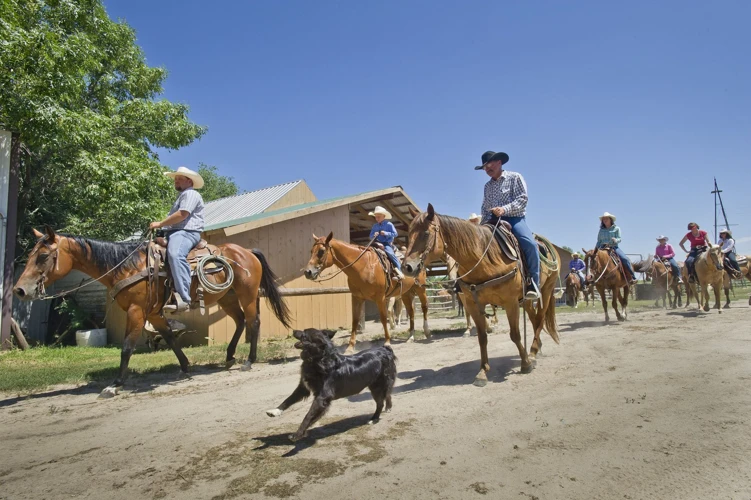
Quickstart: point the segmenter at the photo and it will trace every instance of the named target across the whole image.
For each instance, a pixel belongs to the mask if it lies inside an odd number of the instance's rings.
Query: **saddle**
[[[732,266],[729,258],[725,257],[723,260],[723,266],[725,270],[732,279],[739,279],[743,276]],[[742,263],[738,262],[739,266]]]
[[[209,244],[206,240],[201,239],[197,245],[188,253],[187,260],[191,268],[191,276],[195,276],[195,269],[200,259],[207,255],[219,255],[220,251],[216,245]],[[150,245],[150,254],[159,255],[159,268],[164,268],[167,264],[167,240],[163,237],[157,237]]]
[[[386,292],[391,288],[392,281],[396,279],[396,268],[386,252],[384,245],[378,242],[374,242],[371,247],[377,257],[386,276]]]
[[[744,255],[736,255],[736,260],[739,266],[742,266],[748,263],[748,258]]]

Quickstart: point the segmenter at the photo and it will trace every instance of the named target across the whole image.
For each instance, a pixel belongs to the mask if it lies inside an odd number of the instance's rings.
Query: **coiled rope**
[[[226,259],[221,256],[215,255],[205,255],[200,259],[196,268],[196,276],[202,288],[209,293],[218,294],[230,288],[234,279],[234,271]],[[219,283],[209,280],[209,275],[206,271],[206,265],[213,262],[224,268],[226,278],[224,282]]]

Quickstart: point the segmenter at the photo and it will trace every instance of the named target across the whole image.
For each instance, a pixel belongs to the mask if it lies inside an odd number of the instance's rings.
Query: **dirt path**
[[[443,335],[431,343],[395,344],[400,370],[392,411],[375,426],[363,425],[375,407],[368,393],[338,402],[302,446],[292,447],[285,438],[300,422],[309,405],[301,405],[272,420],[262,412],[277,405],[296,385],[299,362],[257,366],[251,373],[198,371],[190,380],[139,376],[137,391],[103,402],[96,401],[96,389],[58,389],[27,399],[0,395],[0,424],[3,430],[0,458],[0,499],[117,498],[321,498],[327,500],[361,498],[496,498],[563,499],[610,498],[751,499],[751,308],[740,304],[722,314],[651,311],[632,313],[629,323],[603,326],[601,312],[559,315],[562,343],[557,347],[548,337],[535,370],[527,376],[519,373],[519,358],[506,333],[490,336],[491,371],[487,388],[469,386],[479,368],[477,338]]]

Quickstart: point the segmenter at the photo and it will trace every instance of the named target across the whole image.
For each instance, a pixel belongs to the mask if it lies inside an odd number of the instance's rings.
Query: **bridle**
[[[36,281],[36,293],[38,298],[45,298],[46,294],[45,286],[44,284],[48,275],[52,269],[58,270],[59,246],[55,244],[55,250],[43,255],[47,255],[44,265],[45,267],[39,276]],[[45,238],[29,255],[29,259],[33,258],[38,252],[42,244],[48,249],[51,249],[51,245],[47,243]]]
[[[596,257],[600,249],[595,249],[593,253],[588,257],[588,268],[591,269],[595,266],[591,264],[595,263],[599,264]],[[610,254],[606,251],[608,255],[608,262],[606,263],[602,272],[597,279],[594,280],[593,283],[597,283],[608,271],[608,269],[610,262]],[[611,272],[617,270],[617,267],[609,271]]]
[[[330,280],[337,276],[345,270],[355,264],[365,253],[371,246],[377,237],[377,233],[363,249],[356,259],[346,266],[340,266],[341,263],[332,252],[332,259],[335,264],[340,267],[339,271],[323,279],[316,279],[315,282],[322,282]],[[325,250],[324,253],[315,267],[318,276],[326,266],[327,257],[331,247],[330,243],[324,243]]]

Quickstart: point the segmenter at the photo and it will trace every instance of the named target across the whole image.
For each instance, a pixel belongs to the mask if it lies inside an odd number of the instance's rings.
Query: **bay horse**
[[[653,286],[656,292],[656,297],[655,305],[657,305],[662,298],[662,307],[666,308],[667,302],[673,310],[678,307],[682,307],[682,297],[681,288],[677,278],[673,274],[672,269],[667,261],[656,258],[652,260],[647,272],[651,278]]]
[[[533,368],[533,363],[542,345],[539,335],[544,326],[555,342],[559,343],[555,313],[555,299],[554,292],[558,270],[541,261],[541,304],[536,309],[531,301],[525,301],[524,305],[536,334],[529,355],[521,342],[520,325],[520,303],[524,295],[524,285],[518,262],[506,256],[497,243],[489,227],[477,225],[466,220],[437,214],[430,203],[427,212],[421,213],[411,212],[414,217],[409,228],[407,255],[403,267],[405,275],[416,276],[424,270],[426,264],[447,255],[458,261],[466,307],[476,324],[481,356],[479,372],[475,378],[474,385],[481,387],[487,385],[487,373],[490,369],[487,350],[487,322],[484,312],[487,303],[504,307],[510,329],[510,338],[517,348],[521,359],[521,371],[528,374]],[[551,244],[553,263],[559,263],[560,259]]]
[[[348,286],[352,294],[352,327],[350,340],[345,353],[350,354],[354,352],[359,320],[363,312],[365,300],[370,300],[376,303],[385,335],[385,345],[391,345],[391,338],[388,326],[388,310],[389,299],[393,297],[401,297],[410,322],[408,343],[414,341],[414,316],[413,299],[415,295],[419,297],[423,314],[423,330],[427,339],[431,338],[428,322],[428,302],[425,287],[426,279],[423,273],[416,279],[406,277],[399,282],[392,280],[387,290],[387,278],[374,247],[367,248],[347,243],[333,238],[333,231],[326,237],[317,237],[314,233],[310,259],[304,270],[304,276],[310,280],[317,280],[324,269],[336,265],[348,277]]]
[[[588,272],[587,281],[593,283],[600,295],[605,315],[605,321],[610,322],[605,289],[611,290],[612,296],[612,306],[616,314],[618,321],[626,321],[628,316],[629,283],[624,274],[623,264],[618,265],[614,262],[609,249],[595,249],[588,251],[581,249],[584,254]],[[623,316],[617,306],[619,301],[623,309]]]
[[[721,247],[718,245],[713,245],[698,255],[694,263],[701,293],[700,295],[697,290],[696,283],[692,283],[687,275],[688,270],[684,276],[687,290],[687,296],[686,307],[688,307],[690,301],[690,297],[689,293],[696,298],[698,306],[706,312],[710,311],[709,300],[709,292],[708,288],[711,284],[716,299],[714,307],[721,313],[722,311],[720,304],[721,300],[720,290],[724,285],[724,278],[725,272],[722,266]]]
[[[567,305],[578,308],[579,296],[580,291],[586,302],[586,306],[589,306],[589,298],[592,297],[593,307],[594,305],[594,292],[592,286],[586,287],[582,286],[581,282],[577,274],[573,271],[567,275],[565,282],[565,287],[566,301]]]
[[[45,233],[34,230],[37,242],[28,255],[25,268],[14,287],[16,296],[25,301],[44,298],[43,289],[77,269],[98,281],[110,290],[120,281],[135,275],[146,269],[146,242],[128,242],[114,243],[55,233],[49,226]],[[234,272],[234,279],[231,288],[217,294],[205,294],[204,302],[207,306],[216,303],[236,322],[236,329],[227,350],[226,361],[228,367],[234,364],[236,347],[245,325],[249,324],[250,352],[245,368],[256,361],[260,322],[258,311],[259,301],[259,288],[262,288],[274,314],[284,326],[289,328],[290,312],[278,289],[275,276],[262,253],[258,249],[249,250],[234,244],[217,245],[221,253],[230,263]],[[170,326],[160,312],[164,303],[164,278],[160,278],[155,291],[150,289],[149,281],[145,279],[137,281],[122,289],[115,297],[117,303],[127,314],[126,330],[123,342],[119,372],[113,384],[103,390],[99,397],[105,398],[115,396],[126,379],[129,362],[147,319],[159,333],[176,355],[183,373],[187,373],[189,366],[188,359],[177,344]],[[207,277],[216,283],[222,283],[226,278],[224,270]],[[194,278],[191,288],[191,296],[195,301],[197,284]]]

